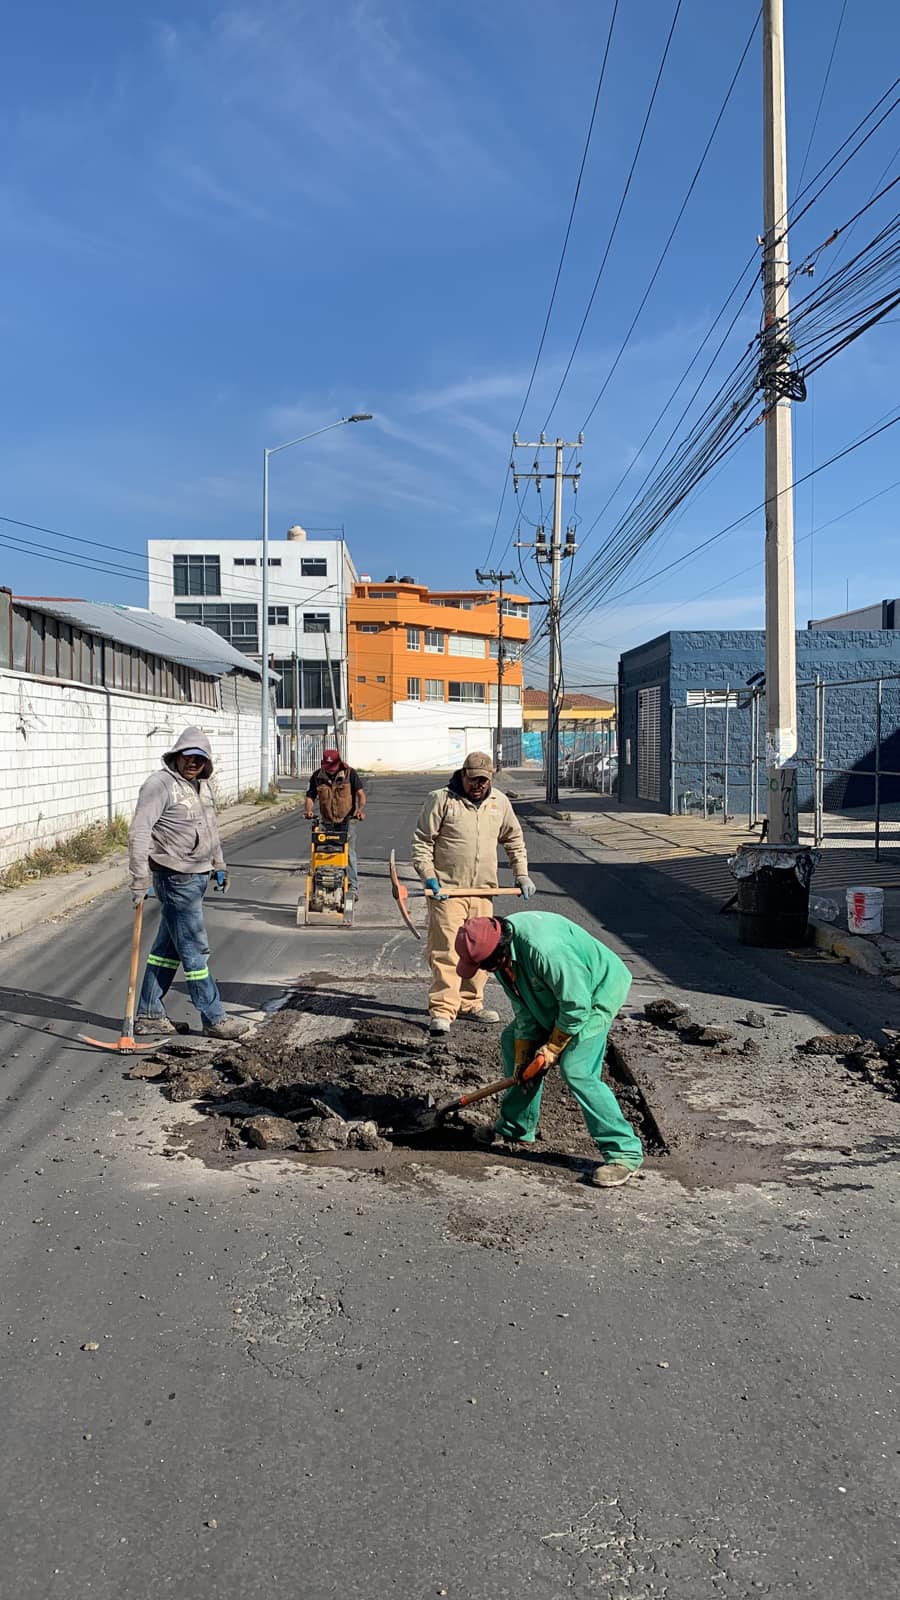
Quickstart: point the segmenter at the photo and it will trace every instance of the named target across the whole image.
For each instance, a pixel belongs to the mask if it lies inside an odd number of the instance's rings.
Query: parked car
[[[570,757],[564,770],[563,781],[573,787],[595,788],[609,793],[615,786],[618,768],[617,757],[611,756],[604,750],[594,750]]]

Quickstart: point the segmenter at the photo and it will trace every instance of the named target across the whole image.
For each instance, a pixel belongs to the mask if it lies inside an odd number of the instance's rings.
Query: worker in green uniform
[[[518,1082],[505,1094],[491,1139],[494,1149],[534,1143],[540,1114],[542,1076],[521,1082],[521,1075],[539,1052],[548,1068],[558,1063],[562,1076],[579,1104],[589,1133],[603,1159],[588,1181],[603,1189],[625,1184],[643,1164],[641,1140],[623,1115],[614,1094],[601,1077],[608,1032],[630,989],[631,975],[617,955],[568,918],[549,912],[520,912],[504,918],[475,917],[462,924],[455,942],[460,977],[469,978],[479,969],[494,973],[509,997],[514,1011],[514,1020],[504,1031],[500,1043],[508,1076],[515,1073]]]

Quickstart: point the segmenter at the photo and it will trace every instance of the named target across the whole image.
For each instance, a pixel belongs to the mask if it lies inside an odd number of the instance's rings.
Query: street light
[[[355,413],[275,447],[264,448],[263,455],[262,549],[261,688],[260,779],[260,793],[267,794],[270,780],[268,736],[269,716],[268,647],[268,558],[269,538],[268,515],[268,481],[270,456],[346,424],[372,420],[371,413]]]

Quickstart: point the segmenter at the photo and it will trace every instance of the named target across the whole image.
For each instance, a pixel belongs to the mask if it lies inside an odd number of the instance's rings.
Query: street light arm
[[[372,420],[371,414],[355,414],[342,418],[323,427],[274,447],[267,448],[263,451],[266,457],[318,436],[337,427],[353,422]]]

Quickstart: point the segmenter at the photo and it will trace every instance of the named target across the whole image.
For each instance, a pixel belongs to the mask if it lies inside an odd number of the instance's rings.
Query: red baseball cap
[[[322,763],[323,767],[329,768],[338,767],[341,763],[341,759],[339,751],[334,748],[323,750]]]
[[[489,917],[475,917],[467,920],[458,931],[455,940],[455,951],[458,957],[457,974],[463,978],[472,978],[479,969],[482,962],[494,953],[500,941],[501,931],[497,919]]]

